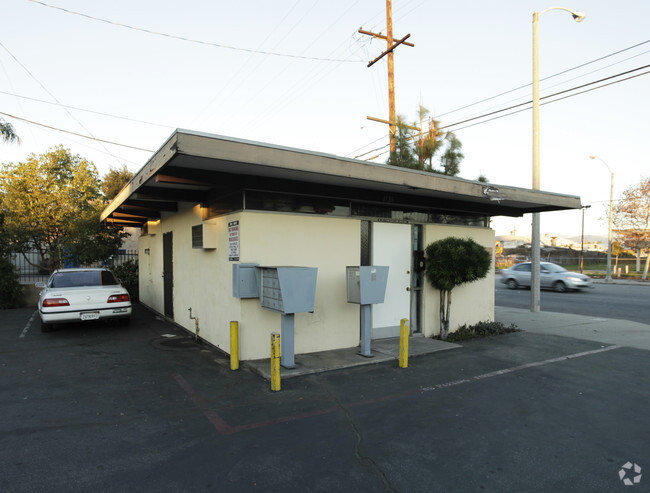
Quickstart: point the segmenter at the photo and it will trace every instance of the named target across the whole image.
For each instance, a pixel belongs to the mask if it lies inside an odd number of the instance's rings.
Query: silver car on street
[[[577,290],[593,287],[593,283],[591,278],[583,274],[569,271],[559,265],[548,262],[540,262],[540,287],[545,288],[552,289],[558,292],[564,292],[570,290]],[[516,289],[520,287],[530,287],[531,283],[531,262],[523,262],[515,265],[507,269],[503,270],[501,280],[509,289]]]

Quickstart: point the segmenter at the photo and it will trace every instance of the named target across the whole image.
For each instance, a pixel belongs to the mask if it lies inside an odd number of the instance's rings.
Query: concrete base
[[[298,368],[292,369],[281,368],[281,378],[289,378],[304,375],[385,362],[399,360],[399,338],[392,338],[388,339],[376,340],[372,342],[372,359],[359,354],[359,347],[349,348],[296,355],[295,360]],[[414,357],[439,351],[461,347],[460,345],[416,335],[409,338],[409,356]],[[271,376],[270,359],[243,361],[241,364],[270,381]]]

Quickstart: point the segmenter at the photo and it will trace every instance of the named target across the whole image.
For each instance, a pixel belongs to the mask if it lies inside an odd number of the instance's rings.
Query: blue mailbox
[[[361,330],[360,345],[361,349],[360,354],[366,357],[372,357],[371,348],[371,330],[370,326],[371,314],[370,308],[372,304],[384,303],[389,267],[385,266],[349,266],[346,268],[347,274],[347,291],[348,303],[355,303],[361,305]]]
[[[295,340],[294,336],[295,324],[295,313],[306,312],[313,312],[314,308],[317,274],[317,268],[305,267],[258,267],[256,271],[261,307],[281,314],[281,365],[286,368],[295,368]]]

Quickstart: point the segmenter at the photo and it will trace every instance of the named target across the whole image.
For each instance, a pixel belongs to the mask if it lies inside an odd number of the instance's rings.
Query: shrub
[[[515,332],[519,331],[516,325],[512,324],[508,327],[500,322],[483,321],[471,326],[463,325],[459,327],[456,331],[449,333],[449,334],[446,340],[449,342],[456,342],[463,341],[475,338],[492,336]]]
[[[23,306],[23,300],[22,293],[23,289],[19,282],[19,277],[15,267],[6,257],[0,257],[0,309],[15,308]]]
[[[123,287],[127,289],[130,295],[131,299],[135,302],[139,300],[139,277],[138,262],[134,260],[130,260],[120,265],[116,266],[111,269],[122,285]]]

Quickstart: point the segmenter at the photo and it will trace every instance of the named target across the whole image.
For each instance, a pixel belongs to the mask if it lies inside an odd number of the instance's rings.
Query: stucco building
[[[301,150],[180,130],[169,138],[102,214],[102,220],[142,228],[139,244],[140,302],[194,333],[196,324],[189,316],[199,317],[200,337],[220,349],[229,352],[229,321],[240,322],[240,357],[244,360],[268,357],[270,333],[280,329],[279,315],[261,307],[259,298],[235,298],[233,291],[233,265],[251,263],[263,266],[302,266],[318,268],[314,312],[295,314],[295,353],[299,354],[359,345],[360,325],[359,305],[346,302],[346,267],[362,265],[390,266],[385,301],[372,307],[372,338],[396,336],[400,319],[409,318],[412,332],[429,337],[438,333],[439,294],[424,280],[422,252],[429,243],[449,236],[470,237],[492,251],[495,243],[494,231],[489,228],[489,217],[499,215],[520,216],[524,213],[580,208],[578,197],[483,183]],[[486,279],[455,289],[450,328],[494,318],[493,271]]]

